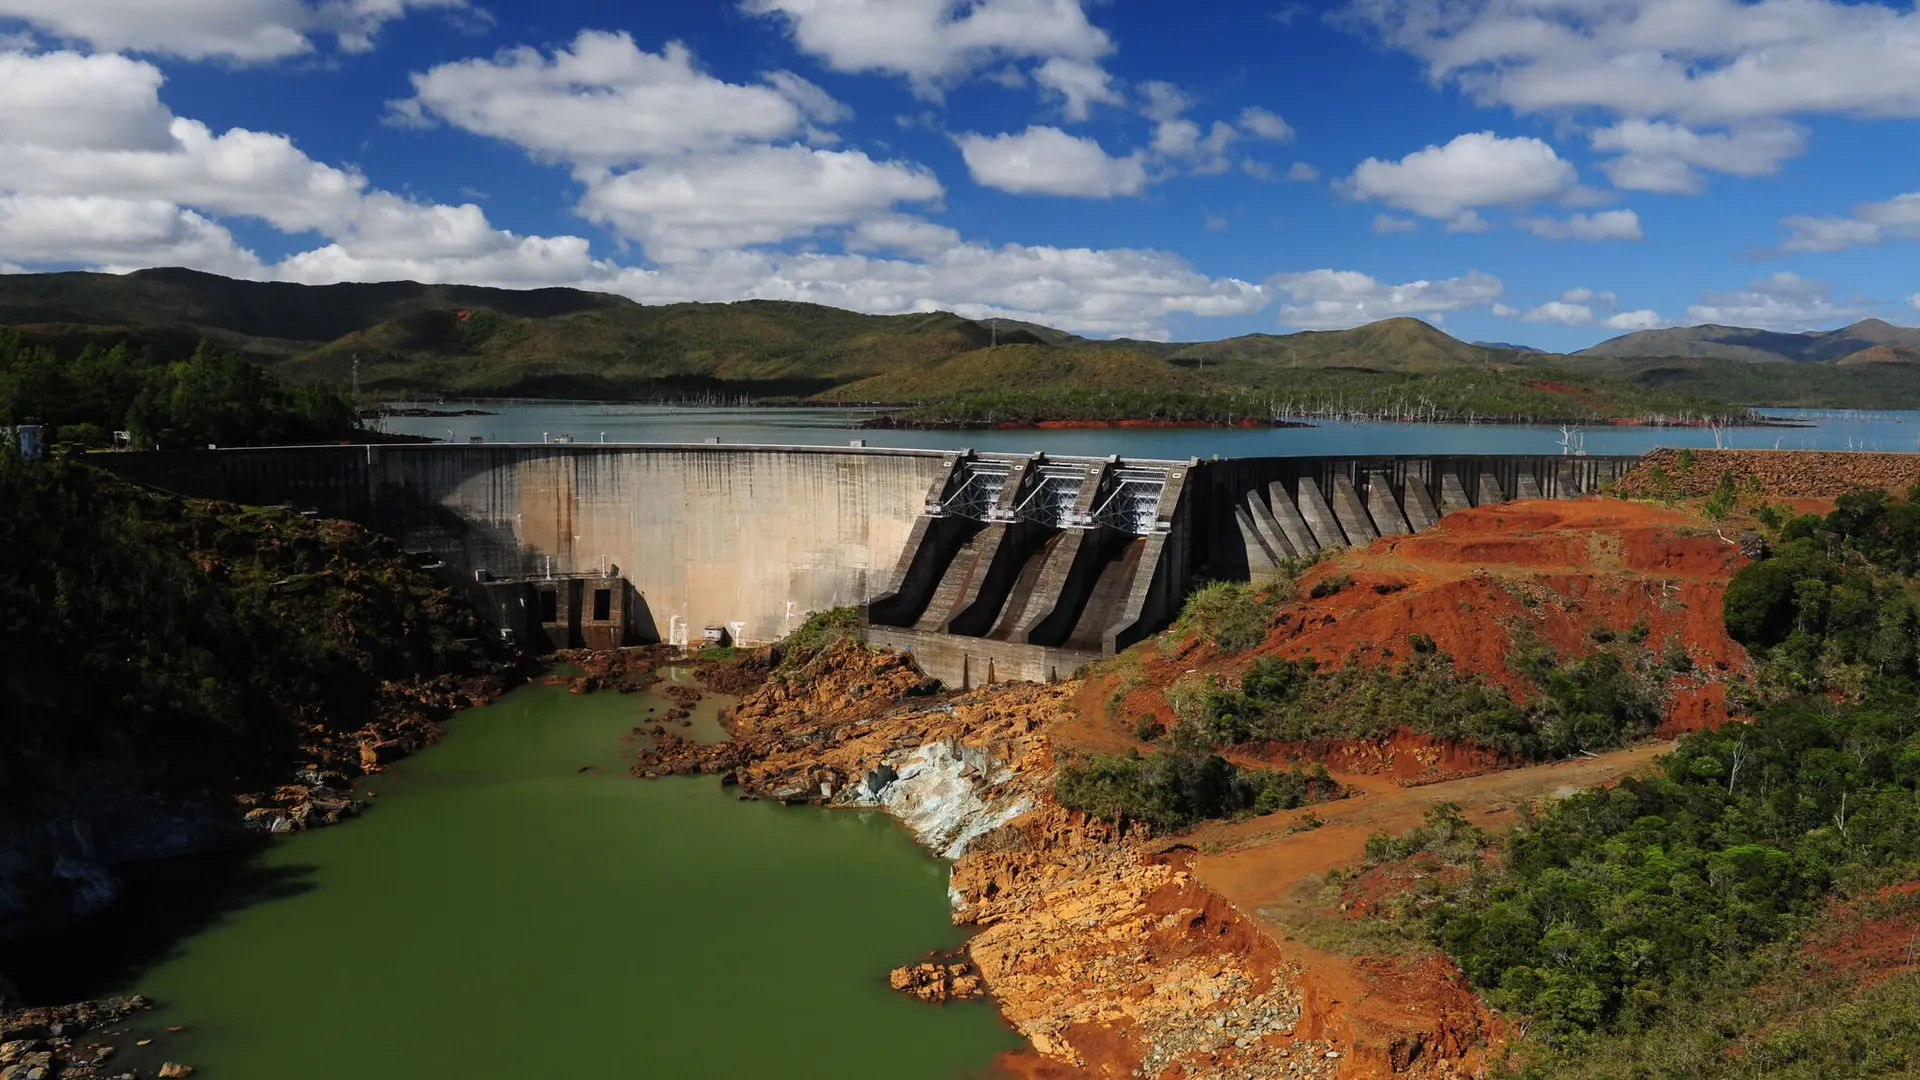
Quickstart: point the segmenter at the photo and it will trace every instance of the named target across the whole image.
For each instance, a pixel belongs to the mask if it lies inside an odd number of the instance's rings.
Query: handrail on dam
[[[1196,582],[1246,578],[1323,549],[1423,531],[1451,512],[1488,503],[1589,493],[1639,463],[1635,456],[1433,455],[1162,460],[875,447],[689,443],[361,444],[129,453],[107,456],[102,464],[133,481],[186,495],[260,504],[289,504],[366,524],[445,564],[440,572],[470,592],[491,587],[482,609],[529,620],[521,628],[556,645],[573,644],[589,621],[600,639],[686,642],[709,633],[749,644],[782,638],[814,611],[858,604],[874,644],[912,650],[924,671],[957,686],[996,678],[1062,678],[1092,658],[1117,651],[1170,623]],[[586,582],[550,599],[560,580]]]

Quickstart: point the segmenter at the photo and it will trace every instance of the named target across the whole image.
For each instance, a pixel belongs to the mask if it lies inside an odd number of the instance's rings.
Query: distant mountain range
[[[1579,356],[1666,358],[1708,358],[1758,362],[1839,363],[1920,362],[1920,328],[1896,326],[1879,319],[1867,319],[1836,330],[1787,333],[1710,324],[1690,327],[1641,331],[1613,338],[1573,354]]]
[[[203,338],[241,352],[290,379],[347,382],[357,364],[362,389],[382,397],[429,394],[636,399],[714,395],[854,402],[910,402],[1031,390],[1062,393],[1108,389],[1162,394],[1285,393],[1335,408],[1355,402],[1450,400],[1469,413],[1485,398],[1506,415],[1527,415],[1560,399],[1586,409],[1687,410],[1722,403],[1872,407],[1920,403],[1920,331],[1870,319],[1839,331],[1793,335],[1718,326],[1632,333],[1567,357],[1502,342],[1465,343],[1420,320],[1398,317],[1347,330],[1248,335],[1208,342],[1099,341],[1042,325],[1006,319],[969,320],[946,311],[882,317],[784,300],[643,305],[622,297],[565,288],[518,290],[396,282],[318,286],[236,280],[174,267],[116,275],[85,272],[0,275],[0,323],[67,356],[87,344],[128,340],[163,357],[186,354]]]

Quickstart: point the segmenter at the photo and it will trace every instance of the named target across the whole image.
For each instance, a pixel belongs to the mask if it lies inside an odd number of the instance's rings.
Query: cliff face
[[[456,707],[492,697],[504,686],[500,667],[477,652],[480,629],[459,599],[416,568],[393,543],[351,525],[279,511],[176,499],[145,492],[77,463],[0,460],[0,547],[18,554],[0,566],[0,940],[47,931],[107,905],[117,893],[116,867],[133,861],[218,848],[255,833],[283,833],[339,820],[359,808],[348,793],[354,779],[437,738],[437,720]]]

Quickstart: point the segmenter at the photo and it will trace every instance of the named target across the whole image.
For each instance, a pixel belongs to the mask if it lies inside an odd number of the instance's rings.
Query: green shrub
[[[801,664],[842,641],[859,640],[861,629],[861,615],[858,607],[846,606],[816,612],[809,616],[780,643],[778,668],[786,668]]]
[[[1813,599],[1816,589],[1801,587],[1804,581],[1823,587],[1838,581],[1839,569],[1811,538],[1800,538],[1781,545],[1770,558],[1750,563],[1737,572],[1726,588],[1723,600],[1724,623],[1731,637],[1748,647],[1776,645],[1783,641],[1808,612],[1802,612],[1802,603]]]
[[[1196,634],[1226,653],[1242,652],[1259,645],[1265,638],[1272,618],[1280,603],[1278,590],[1258,583],[1217,581],[1207,584],[1189,596],[1174,629],[1177,634]]]
[[[1644,736],[1659,723],[1662,687],[1611,652],[1601,651],[1570,664],[1537,644],[1528,653],[1523,671],[1539,683],[1539,693],[1523,708],[1504,690],[1475,675],[1459,674],[1444,654],[1418,652],[1395,668],[1353,666],[1322,672],[1314,660],[1264,657],[1249,667],[1237,689],[1191,678],[1181,697],[1189,728],[1184,744],[1197,748],[1253,742],[1377,737],[1399,728],[1483,746],[1508,755],[1542,760],[1611,747]]]
[[[1063,806],[1104,819],[1144,822],[1161,831],[1178,829],[1206,819],[1223,818],[1249,812],[1265,814],[1339,796],[1340,790],[1321,766],[1308,771],[1241,769],[1218,755],[1174,751],[1144,756],[1135,753],[1101,756],[1062,767],[1055,779],[1055,799]]]
[[[1423,824],[1398,836],[1376,831],[1366,839],[1363,859],[1368,866],[1405,859],[1422,854],[1431,854],[1450,864],[1461,864],[1477,858],[1491,841],[1485,830],[1468,822],[1457,803],[1443,802],[1426,810]]]
[[[1736,508],[1738,499],[1731,471],[1723,471],[1713,492],[1708,496],[1703,505],[1704,511],[1709,518],[1716,520],[1726,519]]]
[[[1309,597],[1319,599],[1334,595],[1351,585],[1353,581],[1351,575],[1343,572],[1323,578],[1315,583],[1309,591]]]

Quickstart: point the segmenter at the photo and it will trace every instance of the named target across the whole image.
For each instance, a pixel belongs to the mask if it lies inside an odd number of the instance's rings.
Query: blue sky
[[[1833,327],[1867,316],[1920,324],[1920,175],[1920,18],[1912,7],[1810,0],[1357,0],[1333,5],[1074,0],[749,0],[672,5],[576,1],[486,4],[457,0],[208,0],[164,6],[121,0],[0,0],[0,270],[186,265],[238,276],[311,282],[402,279],[605,289],[648,302],[776,297],[882,312],[945,309],[1034,319],[1091,335],[1193,339],[1350,326],[1398,314],[1431,319],[1458,336],[1571,350],[1631,329],[1711,321],[1792,330]]]

